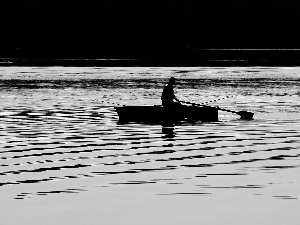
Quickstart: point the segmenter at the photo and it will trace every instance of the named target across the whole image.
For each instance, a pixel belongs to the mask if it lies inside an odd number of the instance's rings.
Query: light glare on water
[[[100,220],[105,224],[195,224],[202,220],[206,224],[294,224],[299,218],[297,214],[299,207],[300,112],[299,68],[238,67],[218,68],[203,67],[157,68],[143,67],[139,68],[59,67],[0,67],[0,164],[1,214],[4,224],[17,224],[25,221],[29,224],[61,224],[67,222],[73,224],[99,224]],[[170,76],[176,77],[176,95],[180,100],[212,105],[236,111],[248,110],[254,113],[254,119],[249,121],[240,120],[238,115],[220,111],[219,122],[207,123],[185,123],[171,127],[139,123],[118,124],[118,117],[113,107],[119,105],[159,105],[162,88]]]

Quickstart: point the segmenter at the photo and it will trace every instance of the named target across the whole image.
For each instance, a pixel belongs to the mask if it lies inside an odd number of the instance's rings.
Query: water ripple
[[[201,196],[209,197],[221,195],[225,192],[246,190],[252,196],[264,195],[279,200],[288,199],[293,200],[298,199],[299,195],[283,191],[268,193],[276,185],[287,185],[292,189],[297,186],[297,175],[299,171],[300,125],[299,108],[300,110],[299,79],[296,74],[283,74],[282,70],[255,68],[251,69],[217,68],[213,69],[199,68],[188,69],[178,68],[134,68],[130,69],[88,68],[72,71],[72,68],[49,69],[15,68],[16,72],[4,74],[1,78],[0,141],[0,188],[17,187],[14,199],[24,200],[36,197],[87,192],[94,187],[106,188],[124,186],[158,187],[156,195]],[[152,124],[118,124],[118,117],[114,109],[115,105],[160,104],[160,91],[169,75],[178,76],[177,95],[184,100],[199,102],[212,101],[212,105],[234,110],[250,110],[256,113],[253,121],[242,121],[231,114],[220,112],[220,121],[212,123],[184,123],[169,127]],[[230,95],[236,96],[220,101],[213,100]],[[55,188],[46,185],[57,182]],[[26,184],[31,184],[32,190],[28,191]],[[116,74],[111,78],[113,70]]]

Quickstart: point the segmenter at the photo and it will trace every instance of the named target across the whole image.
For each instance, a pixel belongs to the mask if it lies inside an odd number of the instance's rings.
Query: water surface
[[[105,224],[195,224],[200,221],[209,224],[296,224],[299,218],[297,214],[299,208],[300,124],[300,92],[299,87],[300,71],[298,67],[275,68],[267,67],[183,67],[177,68],[123,67],[0,67],[0,181],[1,217],[5,224],[54,224],[80,224],[84,223],[99,224],[100,220]],[[207,104],[237,111],[245,110],[255,112],[254,119],[250,121],[240,120],[238,115],[220,111],[219,122],[207,123],[184,123],[171,127],[149,124],[118,124],[118,117],[113,107],[120,105],[159,105],[161,91],[170,76],[177,77],[176,94],[180,100]]]

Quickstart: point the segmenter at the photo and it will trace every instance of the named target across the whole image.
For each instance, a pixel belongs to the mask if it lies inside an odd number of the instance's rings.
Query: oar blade
[[[254,113],[246,111],[240,111],[236,114],[240,115],[240,119],[249,120],[253,119],[253,117]]]

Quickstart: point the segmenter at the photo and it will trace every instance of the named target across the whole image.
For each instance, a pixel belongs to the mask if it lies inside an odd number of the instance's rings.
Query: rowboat
[[[159,105],[155,105],[153,106],[129,106],[115,107],[116,110],[119,117],[119,123],[134,122],[159,123],[159,124],[171,122],[190,121],[207,121],[211,122],[218,121],[218,109],[214,107],[206,106],[182,106],[169,108],[165,108]]]

